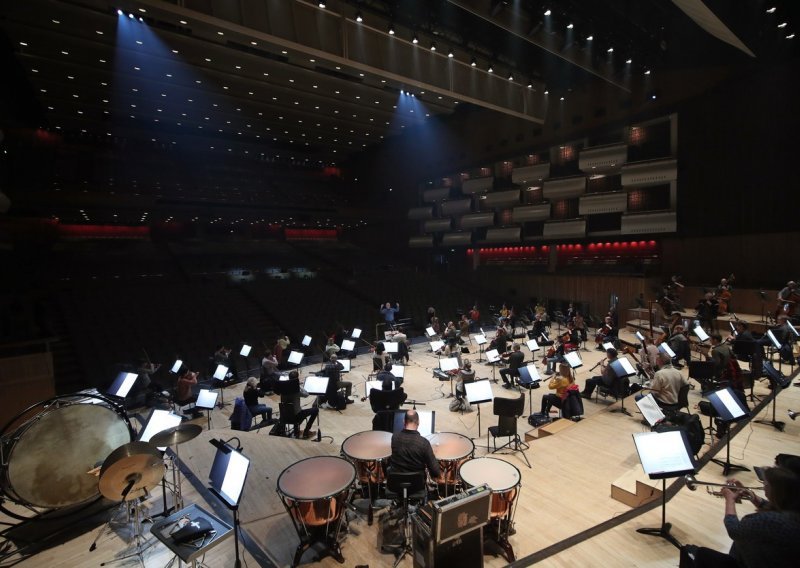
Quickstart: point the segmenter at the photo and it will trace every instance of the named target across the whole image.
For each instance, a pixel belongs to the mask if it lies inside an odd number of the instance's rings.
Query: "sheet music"
[[[385,341],[384,346],[386,353],[394,354],[399,353],[399,344],[395,342],[391,342],[386,342]]]
[[[645,419],[647,420],[651,427],[656,425],[660,421],[665,419],[663,412],[656,402],[651,392],[645,396],[637,400],[636,399],[636,404]]]
[[[295,351],[291,351],[289,355],[288,360],[289,363],[298,365],[302,363],[303,353],[301,352]]]
[[[495,362],[500,360],[500,357],[497,349],[491,349],[485,353],[489,362]]]
[[[307,347],[308,346],[311,344],[312,339],[310,336],[306,335],[305,334],[301,342],[302,345]]]
[[[477,334],[473,336],[477,345],[483,345],[487,343],[488,341],[485,335],[483,334]]]
[[[708,335],[703,328],[698,325],[693,330],[693,331],[700,341],[703,342],[709,339]]]
[[[213,391],[206,389],[201,389],[198,395],[198,398],[195,404],[196,407],[204,409],[212,409],[216,404],[217,399],[219,394],[217,391]]]
[[[342,344],[341,349],[344,351],[354,351],[355,349],[355,342],[351,340],[342,340]]]
[[[444,358],[440,360],[440,369],[445,372],[453,370],[457,370],[459,368],[458,361],[456,357],[452,357],[448,358]]]
[[[526,341],[526,344],[531,352],[534,352],[540,349],[540,347],[535,339],[531,339]]]
[[[572,351],[564,355],[565,359],[572,369],[577,368],[583,365],[583,363],[580,357],[576,351]]]
[[[404,376],[405,367],[403,366],[397,365],[393,365],[393,366],[390,372],[394,376],[398,378],[403,378]]]
[[[220,381],[224,380],[226,376],[228,371],[228,367],[224,365],[218,365],[212,377]]]
[[[642,432],[633,434],[634,440],[644,472],[651,476],[661,476],[672,473],[679,475],[685,472],[694,472],[694,465],[688,452],[681,431],[669,431],[665,432]]]
[[[661,343],[658,347],[658,348],[661,352],[665,353],[671,358],[675,358],[676,356],[675,352],[671,349],[669,345],[665,343]]]
[[[729,388],[721,390],[715,392],[716,395],[720,401],[725,407],[731,415],[731,419],[735,419],[745,415],[745,411],[741,407],[739,400],[735,398]]]
[[[432,337],[436,335],[436,334],[435,330],[431,327],[430,326],[426,328],[425,331],[428,337]]]
[[[183,364],[183,362],[181,359],[177,359],[174,364],[172,368],[170,369],[170,373],[177,374]]]
[[[362,330],[358,328],[354,328],[352,331],[351,336],[353,339],[357,339],[360,338],[362,331]]]
[[[430,345],[431,349],[434,353],[444,348],[445,345],[443,341],[437,341],[439,340],[430,342]]]
[[[249,459],[245,457],[237,451],[232,451],[220,492],[225,495],[230,499],[231,504],[237,504],[243,488],[249,464]]]

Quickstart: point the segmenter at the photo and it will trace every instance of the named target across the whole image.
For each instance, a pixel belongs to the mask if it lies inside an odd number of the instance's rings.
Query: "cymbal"
[[[158,484],[165,474],[164,464],[157,449],[149,443],[141,442],[131,442],[116,449],[106,458],[100,471],[100,477],[98,486],[101,494],[108,499],[114,501],[129,501],[145,495],[148,490]]]
[[[197,437],[203,430],[202,426],[195,424],[180,424],[176,426],[157,433],[151,437],[149,443],[156,447],[171,446],[183,443]]]

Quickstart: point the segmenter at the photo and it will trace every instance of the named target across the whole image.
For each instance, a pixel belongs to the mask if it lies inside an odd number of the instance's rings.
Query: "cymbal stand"
[[[173,460],[173,476],[174,498],[174,506],[175,510],[180,510],[184,508],[182,497],[180,464],[179,449],[179,444],[175,444],[175,456]]]
[[[133,500],[133,505],[128,501],[123,501],[120,506],[125,507],[127,515],[127,520],[126,524],[133,524],[133,544],[112,560],[102,562],[100,566],[105,566],[119,562],[123,562],[130,558],[138,557],[144,567],[146,564],[143,555],[145,551],[158,542],[155,537],[149,538],[143,537],[142,530],[142,523],[141,510],[144,505],[144,497],[140,497]],[[94,550],[97,541],[104,531],[103,529],[89,549]],[[111,519],[110,519],[106,526],[110,527],[118,513]],[[134,517],[131,519],[131,507],[134,512]],[[148,518],[146,520],[152,520]]]

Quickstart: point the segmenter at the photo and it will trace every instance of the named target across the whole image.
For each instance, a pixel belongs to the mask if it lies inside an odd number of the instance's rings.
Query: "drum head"
[[[283,494],[295,500],[314,500],[333,496],[339,494],[354,482],[356,472],[352,464],[342,458],[330,456],[319,456],[302,460],[289,466],[280,474],[277,484],[278,490]]]
[[[125,420],[111,408],[98,404],[72,404],[47,410],[29,421],[11,450],[8,465],[8,482],[15,495],[28,504],[44,508],[57,508],[83,503],[98,496],[98,477],[88,472],[102,463],[114,449],[131,441],[131,433]]]
[[[474,452],[474,444],[472,440],[467,437],[460,434],[444,432],[433,434],[427,437],[431,444],[435,457],[439,460],[455,460],[463,458]]]
[[[392,452],[391,447],[392,433],[381,431],[366,431],[351,435],[342,443],[342,452],[348,457],[354,460],[371,460],[384,459],[390,457]]]
[[[520,484],[520,472],[515,466],[499,459],[482,457],[466,461],[460,466],[459,475],[466,484],[473,487],[486,483],[493,492],[504,492]]]

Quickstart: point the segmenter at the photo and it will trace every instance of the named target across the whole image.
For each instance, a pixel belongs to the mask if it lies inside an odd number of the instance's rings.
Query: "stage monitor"
[[[658,348],[660,352],[665,354],[671,358],[675,358],[676,354],[675,353],[667,343],[662,343],[658,345]]]
[[[400,365],[393,365],[393,366],[390,372],[394,376],[401,379],[404,378],[405,367]]]
[[[766,333],[771,342],[775,348],[776,349],[780,350],[782,346],[780,342],[774,334],[772,330],[771,329],[766,331]]]
[[[125,399],[134,385],[138,377],[138,373],[120,372],[109,388],[107,392],[109,395]]]
[[[565,354],[564,357],[566,361],[572,369],[580,368],[583,364],[577,351],[572,351]]]
[[[430,338],[435,336],[437,335],[434,329],[430,326],[427,326],[425,330],[426,335]]]
[[[356,347],[354,341],[352,340],[346,339],[341,342],[343,343],[342,344],[341,349],[344,351],[354,351]],[[388,352],[388,347],[387,350]]]
[[[637,374],[635,369],[627,358],[622,357],[609,362],[611,368],[617,377],[618,378],[623,378],[631,376]]]
[[[443,358],[439,360],[440,365],[440,369],[445,372],[451,371],[459,369],[459,365],[457,357],[450,357],[448,358]]]
[[[396,354],[399,353],[399,344],[395,342],[391,341],[387,342],[384,342],[384,346],[386,353],[392,354]]]
[[[312,340],[311,336],[305,335],[304,334],[303,340],[302,338],[301,344],[306,347],[310,346]]]
[[[700,341],[700,342],[704,342],[708,340],[709,338],[708,334],[705,331],[701,326],[698,325],[692,329],[693,333],[697,336]]]
[[[221,365],[217,365],[215,372],[213,374],[213,378],[219,381],[224,381],[228,372],[228,367],[220,364]]]
[[[344,367],[341,371],[342,372],[350,372],[351,370],[351,360],[346,358],[342,358],[344,359],[339,359],[338,362],[339,363]]]
[[[431,351],[435,353],[439,351],[444,348],[445,345],[443,341],[437,340],[430,342]]]
[[[464,383],[467,399],[470,404],[475,404],[492,401],[494,399],[490,380],[480,380],[470,383]]]
[[[419,424],[417,430],[421,436],[429,436],[435,432],[435,411],[417,411],[419,418]],[[405,410],[399,410],[395,412],[393,428],[393,433],[398,433],[404,429]]]
[[[181,368],[183,364],[183,362],[181,359],[177,359],[170,370],[171,373],[176,374],[178,373]]]
[[[488,341],[485,335],[483,334],[477,334],[473,336],[476,343],[479,346],[486,344]]]
[[[138,440],[144,442],[149,442],[152,437],[156,434],[179,425],[182,421],[182,417],[178,415],[165,410],[154,409],[144,426]],[[166,451],[166,447],[158,447],[159,451]]]
[[[540,347],[535,339],[531,339],[526,341],[526,344],[532,353],[540,349]]]
[[[487,360],[489,363],[493,363],[499,361],[500,357],[499,353],[497,349],[492,349],[490,350],[485,352],[486,356],[487,356]]]
[[[686,431],[681,429],[660,432],[642,432],[634,433],[633,437],[639,458],[645,473],[652,479],[660,479],[678,477],[695,473],[695,466]]]
[[[635,335],[639,341],[643,343],[645,342],[645,338],[641,332],[636,330]]]
[[[530,364],[524,367],[521,367],[518,369],[519,373],[519,383],[522,385],[527,385],[535,383],[541,380],[541,379],[535,366],[536,365]]]
[[[240,351],[240,355],[244,357],[248,357],[250,353],[252,348],[250,345],[244,344],[243,344],[241,349]]]
[[[727,387],[707,394],[709,400],[720,419],[725,422],[735,422],[749,416],[750,412],[746,405],[739,399],[731,388]]]
[[[325,376],[311,375],[306,377],[304,385],[305,390],[311,395],[325,395],[328,386],[329,378]]]
[[[200,389],[197,400],[194,407],[207,410],[213,409],[216,405],[217,399],[219,395],[219,392],[206,389]]]
[[[303,357],[303,353],[298,351],[291,351],[288,357],[288,363],[297,365],[301,364]]]
[[[651,427],[655,426],[666,418],[662,410],[658,405],[652,393],[650,393],[635,400],[636,404],[645,419]]]
[[[249,468],[250,460],[226,444],[219,446],[209,475],[211,487],[215,494],[231,508],[236,508],[239,503]]]
[[[360,338],[362,333],[362,330],[358,328],[354,328],[351,334],[351,338],[356,339]]]

